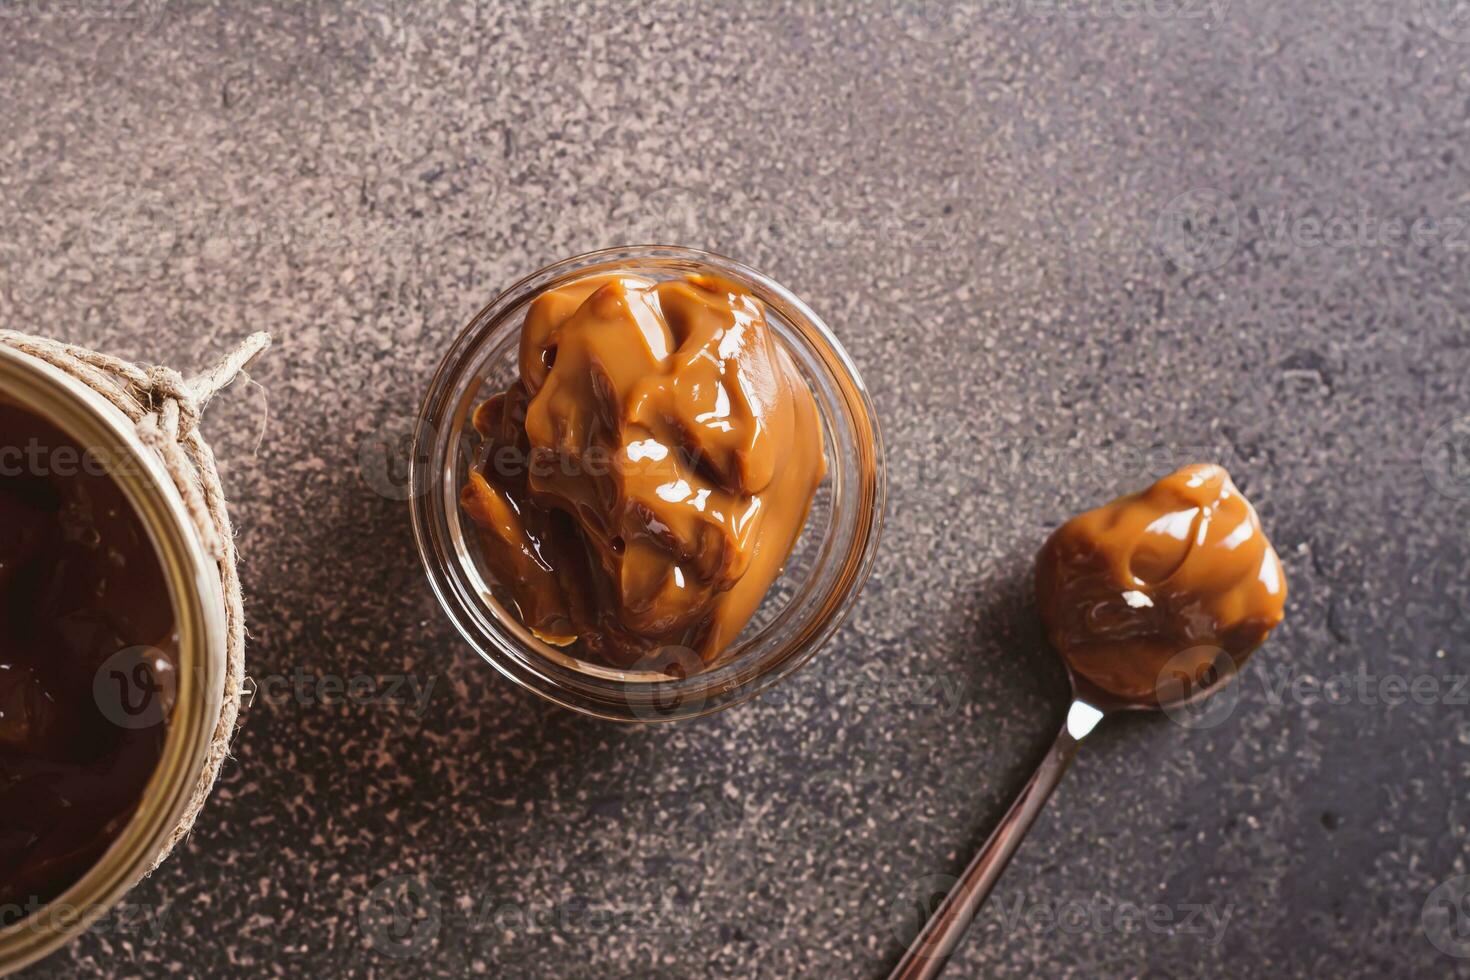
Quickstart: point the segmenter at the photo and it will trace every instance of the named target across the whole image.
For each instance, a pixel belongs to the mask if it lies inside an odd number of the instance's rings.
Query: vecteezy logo
[[[139,646],[124,649],[107,658],[93,677],[93,698],[104,718],[118,727],[131,730],[141,730],[153,727],[163,722],[171,711],[177,691],[177,675],[173,662],[161,651],[151,647]]]
[[[668,681],[644,681],[629,678],[624,684],[626,701],[634,716],[647,721],[662,721],[698,712],[707,699],[702,691],[672,688]],[[660,674],[677,681],[689,678],[703,671],[704,665],[698,654],[687,646],[671,645],[662,647],[643,657],[629,669],[632,674]]]
[[[95,211],[82,217],[82,237],[93,258],[118,263],[129,269],[154,267],[163,262],[180,240],[180,222],[170,203],[161,194],[124,191],[106,198]]]
[[[386,499],[402,501],[409,499],[413,492],[410,485],[410,472],[413,460],[416,428],[416,420],[405,416],[397,416],[388,419],[365,437],[359,445],[358,459],[361,476],[366,484],[375,492]],[[426,446],[432,443],[432,430],[426,422],[426,431],[429,435],[422,443]]]
[[[360,928],[374,951],[393,958],[406,959],[421,955],[436,939],[442,926],[442,905],[436,889],[427,881],[412,875],[399,875],[385,879],[373,888],[362,904],[359,914]]]
[[[1155,691],[1158,704],[1172,721],[1188,729],[1209,729],[1219,726],[1232,715],[1241,697],[1240,686],[1233,683],[1239,671],[1234,660],[1224,650],[1211,646],[1197,646],[1176,653],[1166,662],[1157,679]]]
[[[1433,30],[1445,39],[1458,43],[1470,43],[1470,0],[1421,0],[1421,9],[1426,21]]]
[[[93,22],[116,22],[129,24],[141,29],[150,30],[159,26],[166,12],[169,0],[0,0],[0,20],[9,19],[71,20]]]
[[[894,15],[897,24],[904,34],[924,44],[939,45],[957,40],[973,32],[983,19],[996,18],[1015,13],[1021,0],[897,0]]]
[[[1470,499],[1470,413],[1444,423],[1431,434],[1422,451],[1421,462],[1426,478],[1437,492],[1452,499]]]
[[[170,0],[109,0],[109,2],[97,5],[105,7],[109,6],[115,10],[118,19],[132,22],[139,30],[150,31],[158,29],[162,24],[168,12]]]
[[[1470,959],[1470,875],[1462,875],[1447,880],[1434,889],[1427,898],[1421,914],[1421,925],[1428,940],[1437,949],[1449,956],[1464,959]]]
[[[889,924],[892,935],[907,949],[911,948],[921,935],[926,925],[958,882],[956,877],[943,874],[931,874],[912,882],[896,896],[889,910]],[[947,956],[957,946],[958,936],[932,951],[934,956]]]
[[[1225,194],[1210,188],[1190,190],[1172,199],[1157,219],[1155,230],[1155,244],[1166,257],[1185,272],[1208,272],[1222,267],[1234,254],[1239,235],[1239,219],[1235,205]]]
[[[891,219],[891,234],[887,236],[890,240],[906,240],[911,248],[920,244],[948,249],[968,249],[974,244],[968,233],[968,216],[962,193],[953,181],[948,188],[939,188],[938,198],[922,209],[896,212]]]

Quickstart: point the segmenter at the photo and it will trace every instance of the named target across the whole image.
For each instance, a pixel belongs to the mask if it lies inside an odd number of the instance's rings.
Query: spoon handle
[[[932,980],[937,977],[1062,777],[1076,753],[1081,741],[1104,715],[1086,702],[1075,700],[1069,709],[1067,721],[1036,771],[985,844],[907,950],[888,980]]]

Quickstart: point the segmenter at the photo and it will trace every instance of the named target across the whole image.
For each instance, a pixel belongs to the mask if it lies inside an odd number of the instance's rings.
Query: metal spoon
[[[1179,720],[1173,709],[1189,706],[1225,687],[1238,671],[1234,660],[1221,649],[1216,658],[1201,661],[1195,649],[1187,667],[1167,668],[1160,680],[1155,700],[1145,702],[1102,691],[1079,675],[1073,664],[1064,657],[1072,686],[1072,700],[1062,729],[1044,759],[980,852],[976,855],[890,975],[890,980],[931,980],[938,976],[1075,756],[1081,742],[1107,715],[1128,710],[1165,710]]]
[[[1212,727],[1234,708],[1232,698],[1214,698],[1202,709],[1186,708],[1224,689],[1240,696],[1229,684],[1246,658],[1282,620],[1287,591],[1280,560],[1264,534],[1254,509],[1218,464],[1198,464],[1182,467],[1145,490],[1076,516],[1051,535],[1037,559],[1037,598],[1049,636],[1063,657],[1071,680],[1072,700],[1063,728],[1033,777],[892,973],[893,980],[930,980],[938,975],[1074,757],[1081,742],[1106,715],[1127,710],[1162,710],[1187,727]],[[1199,644],[1174,652],[1170,648],[1179,637],[1193,637]]]

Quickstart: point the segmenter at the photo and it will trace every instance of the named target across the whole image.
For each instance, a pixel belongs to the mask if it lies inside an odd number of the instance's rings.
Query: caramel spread
[[[1037,597],[1049,638],[1077,674],[1103,692],[1132,702],[1153,703],[1164,666],[1177,655],[1198,656],[1207,662],[1212,650],[1222,650],[1239,666],[1282,619],[1287,588],[1280,560],[1262,530],[1256,512],[1219,465],[1193,465],[1169,475],[1147,489],[1073,518],[1051,535],[1038,556]]]
[[[138,668],[149,671],[149,685],[163,687],[160,675],[174,670],[175,622],[165,578],[143,527],[117,484],[58,429],[21,409],[0,403],[0,926],[60,893],[92,866],[129,820],[161,755],[166,725],[160,715],[153,723],[132,724],[117,715],[142,689],[108,702],[105,667],[116,667],[124,684],[139,680]]]
[[[585,278],[538,296],[529,309],[521,334],[518,382],[478,406],[472,423],[483,440],[461,501],[478,528],[486,564],[538,638],[560,646],[579,643],[588,655],[615,666],[629,666],[664,647],[689,647],[708,664],[739,634],[760,603],[802,531],[815,490],[826,472],[820,419],[810,390],[773,334],[759,302],[735,284],[704,275],[658,283],[624,273]]]

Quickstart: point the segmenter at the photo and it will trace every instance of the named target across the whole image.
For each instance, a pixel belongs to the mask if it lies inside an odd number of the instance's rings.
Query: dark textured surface
[[[91,975],[881,976],[899,955],[907,895],[961,866],[1012,797],[1061,719],[1066,684],[1040,640],[1027,587],[1031,555],[1050,526],[1174,464],[1209,456],[1229,465],[1279,544],[1293,590],[1287,622],[1245,678],[1234,715],[1208,732],[1140,718],[1109,725],[1084,752],[955,960],[955,976],[1470,976],[1436,885],[1469,872],[1470,710],[1451,693],[1470,644],[1467,438],[1470,404],[1466,277],[1470,232],[1470,35],[1447,2],[994,2],[961,7],[793,2],[360,3],[0,2],[0,323],[189,368],[254,328],[273,331],[279,345],[255,372],[271,408],[260,448],[261,392],[243,386],[215,404],[209,423],[240,530],[256,678],[413,674],[426,704],[324,705],[275,681],[251,709],[222,783],[187,846],[130,897],[131,911],[32,970],[34,978]],[[579,718],[521,695],[459,644],[425,588],[401,502],[375,493],[358,460],[379,429],[411,414],[446,341],[497,288],[549,261],[593,247],[644,239],[717,248],[782,278],[833,323],[874,391],[890,445],[891,515],[875,578],[849,624],[808,671],[766,700],[675,729],[630,730]],[[359,915],[375,886],[413,875],[426,923],[406,957]],[[1386,704],[1369,689],[1328,705],[1298,695],[1357,671],[1443,682],[1428,704]],[[1195,904],[1227,918],[1222,932],[1188,913]]]

